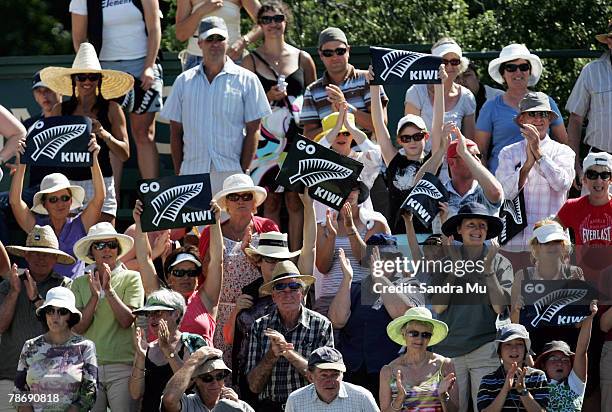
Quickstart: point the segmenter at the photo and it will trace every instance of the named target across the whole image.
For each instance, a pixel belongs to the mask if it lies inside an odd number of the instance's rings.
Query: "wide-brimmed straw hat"
[[[45,308],[50,306],[58,308],[64,308],[68,310],[73,314],[77,315],[80,321],[82,314],[76,307],[75,297],[72,291],[65,287],[59,286],[50,289],[47,293],[44,303],[40,307],[36,309],[36,315],[40,316],[41,312],[45,310]]]
[[[452,235],[455,240],[462,242],[463,240],[461,235],[457,233],[457,229],[461,224],[464,219],[482,219],[486,221],[488,225],[486,239],[496,238],[501,232],[503,228],[503,224],[500,218],[490,214],[485,206],[476,202],[468,202],[459,209],[457,214],[448,219],[442,226],[442,231],[447,237]]]
[[[106,99],[113,99],[127,94],[133,87],[134,83],[134,79],[130,74],[115,70],[102,69],[97,54],[93,45],[89,43],[82,43],[79,48],[71,68],[59,67],[48,67],[40,71],[41,80],[51,89],[65,96],[70,96],[73,94],[72,79],[71,75],[86,73],[100,73],[102,77],[101,94]]]
[[[289,250],[288,238],[287,234],[279,232],[273,231],[272,232],[268,232],[260,234],[259,242],[257,247],[250,246],[245,248],[245,253],[251,257],[264,256],[279,259],[289,259],[301,254],[300,250],[293,252]]]
[[[40,190],[34,195],[33,202],[32,212],[40,214],[48,215],[48,211],[43,205],[42,199],[44,195],[50,194],[62,190],[67,189],[71,191],[72,202],[69,210],[74,210],[82,207],[85,196],[85,190],[80,186],[72,185],[66,176],[60,173],[53,173],[44,177],[40,185]]]
[[[597,34],[595,37],[598,41],[602,43],[607,44],[607,38],[608,38],[612,37],[612,18],[608,23],[607,29],[607,33]]]
[[[117,240],[120,246],[120,252],[117,257],[117,261],[131,250],[134,243],[133,239],[127,235],[117,233],[111,223],[107,222],[102,222],[95,225],[90,228],[87,235],[76,242],[73,249],[75,256],[79,259],[89,264],[91,264],[95,262],[90,253],[91,244],[96,241],[113,238]]]
[[[299,269],[291,261],[288,260],[277,263],[272,274],[272,280],[264,284],[259,288],[259,292],[263,295],[270,294],[274,285],[280,281],[286,279],[298,279],[307,287],[314,283],[315,279],[313,276],[300,274]]]
[[[432,336],[428,343],[428,346],[432,346],[444,340],[448,334],[448,328],[447,324],[439,320],[433,319],[431,312],[426,307],[414,307],[407,310],[405,314],[391,321],[387,326],[387,333],[389,338],[400,345],[405,345],[406,341],[402,329],[408,323],[412,321],[417,321],[426,322],[432,325]]]
[[[217,202],[221,210],[227,210],[226,198],[227,194],[236,193],[253,192],[256,203],[256,206],[261,205],[265,200],[267,196],[267,192],[264,188],[255,185],[251,177],[248,175],[239,173],[232,175],[226,178],[223,183],[223,189],[213,196],[213,200]]]
[[[531,53],[524,44],[511,44],[504,47],[500,53],[499,57],[490,62],[488,68],[488,72],[491,78],[498,83],[504,85],[504,80],[499,71],[499,67],[504,63],[519,59],[527,60],[531,66],[531,70],[528,85],[531,86],[537,84],[542,73],[543,67],[540,58],[536,55]]]
[[[75,258],[64,252],[59,249],[59,242],[51,226],[42,226],[36,225],[29,233],[26,240],[26,246],[7,246],[6,250],[13,255],[23,257],[26,252],[34,252],[50,254],[57,256],[57,263],[65,265],[71,265],[76,262]]]

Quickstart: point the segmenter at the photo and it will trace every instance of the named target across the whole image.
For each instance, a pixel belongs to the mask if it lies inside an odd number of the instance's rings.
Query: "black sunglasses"
[[[182,277],[186,276],[191,277],[197,277],[200,275],[201,271],[197,269],[188,269],[190,270],[184,269],[171,269],[170,274],[176,277]]]
[[[442,61],[444,65],[448,65],[457,66],[461,64],[461,60],[459,59],[442,59]]]
[[[402,135],[398,136],[398,139],[403,143],[410,143],[408,142],[413,141],[417,142],[422,140],[425,138],[426,134],[425,132],[421,132],[411,135]]]
[[[528,116],[534,118],[543,118],[548,119],[550,116],[550,112],[544,111],[529,111],[531,112],[527,112]]]
[[[585,173],[586,178],[589,180],[598,180],[596,179],[600,178],[603,180],[609,180],[612,176],[612,172],[608,171],[598,172],[594,170],[587,170]]]
[[[529,63],[516,64],[510,63],[508,63],[504,65],[504,70],[510,72],[514,72],[518,69],[523,72],[530,71],[531,67]]]
[[[107,247],[110,249],[116,249],[120,246],[119,245],[118,241],[114,240],[110,241],[100,241],[94,242],[92,243],[92,247],[96,250],[100,251]]]
[[[342,132],[338,133],[338,135],[341,135],[346,137],[350,137],[351,135],[351,133],[347,131]]]
[[[347,48],[337,48],[333,50],[329,49],[321,49],[321,54],[325,57],[332,57],[334,54],[338,56],[341,56],[347,53]]]
[[[282,291],[288,288],[292,291],[296,291],[302,288],[302,284],[298,282],[291,282],[287,283],[278,283],[274,284],[273,289],[277,291]]]
[[[414,330],[409,330],[411,331],[406,331],[405,334],[411,337],[415,338],[419,336],[424,339],[429,339],[434,335],[430,332],[421,332]]]
[[[225,40],[226,40],[223,36],[215,34],[214,34],[210,36],[209,36],[204,40],[207,42],[221,42]]]
[[[69,195],[64,195],[60,196],[51,196],[46,199],[47,200],[51,203],[54,204],[61,200],[63,202],[67,202],[71,200],[71,196]]]
[[[259,23],[265,25],[273,23],[271,22],[277,23],[281,23],[285,21],[285,16],[281,14],[277,15],[271,16],[263,16],[259,18]]]
[[[250,193],[241,193],[243,194],[235,193],[231,193],[226,196],[226,199],[233,202],[236,202],[240,200],[245,201],[251,201],[254,197],[253,193],[249,192]]]
[[[49,307],[45,309],[45,313],[49,315],[58,314],[61,316],[65,316],[69,314],[70,312],[68,309],[64,308],[59,308]]]
[[[84,73],[80,73],[82,74],[77,74],[75,75],[76,79],[80,82],[84,82],[88,80],[93,82],[96,81],[100,80],[102,76],[100,73],[88,73],[90,74]]]
[[[207,374],[201,375],[199,377],[202,381],[206,383],[210,383],[214,381],[219,381],[224,380],[228,375],[228,371],[223,371],[225,372],[220,372],[215,375],[211,374]]]

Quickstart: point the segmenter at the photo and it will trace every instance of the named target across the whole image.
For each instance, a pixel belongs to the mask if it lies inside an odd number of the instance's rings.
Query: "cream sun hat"
[[[72,197],[72,202],[69,210],[79,209],[82,206],[85,195],[85,191],[81,186],[71,185],[67,177],[60,173],[53,173],[44,177],[40,185],[40,190],[35,195],[33,199],[33,206],[30,211],[40,214],[48,215],[48,211],[43,205],[43,195],[50,194],[65,189],[70,190]]]
[[[115,238],[118,242],[121,250],[117,257],[117,262],[132,249],[134,242],[130,236],[123,234],[117,233],[111,223],[107,222],[100,222],[90,228],[87,235],[76,242],[73,248],[74,255],[79,259],[89,264],[91,264],[95,262],[90,253],[90,248],[93,242],[100,240]]]
[[[213,200],[217,202],[221,210],[227,210],[226,201],[226,196],[229,194],[236,193],[253,192],[256,203],[256,206],[260,206],[265,200],[267,196],[267,192],[264,188],[255,185],[252,179],[249,175],[240,173],[229,176],[223,181],[223,189],[213,196]]]
[[[528,82],[528,86],[534,86],[539,81],[543,68],[540,58],[536,55],[530,52],[524,44],[511,44],[504,47],[500,53],[499,57],[490,62],[488,68],[488,72],[491,78],[498,83],[504,85],[504,80],[499,71],[499,67],[504,63],[519,59],[527,60],[531,66],[531,70]]]
[[[59,67],[48,67],[40,71],[41,80],[52,90],[66,96],[71,96],[73,92],[72,80],[71,76],[74,74],[87,73],[100,73],[102,77],[101,91],[104,98],[108,100],[119,97],[124,95],[132,89],[134,84],[134,78],[129,74],[120,71],[112,70],[102,69],[93,45],[89,43],[82,43],[79,48],[71,68]]]

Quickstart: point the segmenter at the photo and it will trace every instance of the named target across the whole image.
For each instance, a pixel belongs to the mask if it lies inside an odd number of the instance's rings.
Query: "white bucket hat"
[[[69,189],[72,195],[72,201],[70,210],[74,210],[82,207],[85,195],[85,191],[81,186],[71,185],[67,177],[60,173],[53,173],[44,177],[40,185],[40,190],[35,195],[33,199],[33,206],[31,209],[32,212],[45,215],[49,215],[47,209],[43,206],[42,201],[43,195],[50,194],[65,189]]]
[[[267,192],[264,188],[255,185],[251,177],[248,175],[239,173],[232,175],[226,178],[223,183],[223,189],[213,196],[213,200],[217,202],[221,210],[227,210],[225,197],[229,194],[234,193],[253,192],[256,202],[256,206],[261,205],[265,200],[267,196]]]
[[[543,68],[540,58],[536,55],[531,53],[524,44],[511,44],[504,47],[500,53],[499,57],[490,62],[488,68],[488,72],[491,78],[498,83],[503,85],[504,81],[502,76],[499,72],[499,67],[504,63],[519,59],[523,59],[529,61],[531,68],[530,76],[528,82],[528,86],[534,86],[539,81]]]
[[[290,252],[287,238],[288,238],[287,234],[274,231],[263,233],[260,236],[259,242],[257,247],[249,246],[245,248],[245,253],[252,257],[263,256],[280,259],[289,259],[299,255],[301,251]]]
[[[100,73],[102,77],[101,94],[106,99],[113,99],[124,95],[132,89],[134,84],[134,79],[130,74],[115,70],[110,70],[102,69],[97,54],[93,45],[89,43],[82,43],[79,48],[71,68],[59,67],[48,67],[40,71],[40,76],[43,82],[52,90],[66,96],[71,96],[73,92],[71,75],[75,74],[88,73]]]
[[[76,242],[73,249],[75,257],[89,264],[95,263],[90,253],[91,244],[96,241],[112,238],[116,238],[120,246],[121,250],[117,257],[117,261],[132,249],[134,242],[130,236],[117,233],[114,227],[108,222],[102,222],[95,225],[90,228],[87,235]]]
[[[59,249],[59,242],[51,226],[46,225],[44,226],[35,225],[33,229],[28,234],[26,241],[26,246],[7,246],[6,250],[10,253],[16,256],[24,257],[26,252],[32,252],[52,254],[57,256],[57,263],[65,265],[71,265],[77,262],[75,258],[64,252]]]
[[[43,312],[46,307],[50,306],[58,308],[64,308],[68,310],[73,314],[75,314],[81,319],[82,315],[80,311],[76,308],[75,301],[75,297],[72,291],[65,287],[59,286],[50,289],[46,294],[46,298],[44,302],[40,307],[36,309],[36,315],[40,317],[42,310]]]

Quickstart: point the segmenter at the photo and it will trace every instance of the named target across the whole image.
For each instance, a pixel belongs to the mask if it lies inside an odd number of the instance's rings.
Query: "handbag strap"
[[[277,71],[273,68],[271,64],[264,59],[256,50],[252,50],[251,54],[256,57],[264,64],[268,67],[275,77],[275,78],[278,82],[279,75]],[[289,97],[285,97],[284,102],[286,106],[289,110],[291,112],[293,112],[292,107],[288,98]]]

